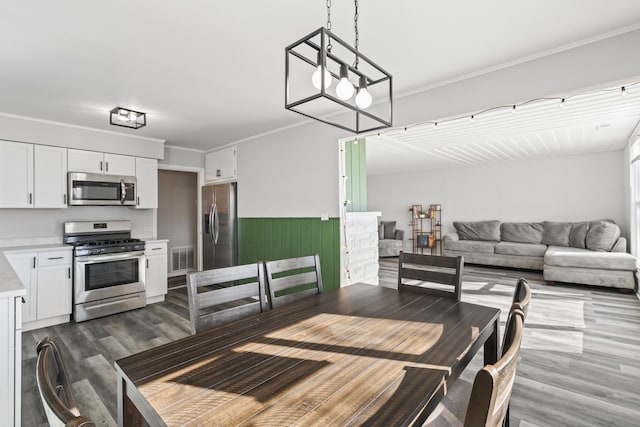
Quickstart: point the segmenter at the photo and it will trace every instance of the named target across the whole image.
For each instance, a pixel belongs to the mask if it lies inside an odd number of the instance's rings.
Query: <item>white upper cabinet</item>
[[[34,156],[34,184],[35,188],[34,195],[35,202],[34,204],[36,208],[67,208],[67,148],[37,145],[36,144]]]
[[[231,180],[237,178],[236,163],[236,156],[237,154],[236,147],[231,147],[224,149],[206,154],[205,162],[206,170],[206,181]]]
[[[29,208],[33,207],[34,194],[33,169],[33,144],[28,144],[4,141],[0,141],[0,207],[7,208]]]
[[[136,158],[131,156],[113,154],[105,153],[104,156],[105,168],[104,173],[112,175],[132,176],[136,176]]]
[[[135,176],[135,157],[82,150],[68,149],[68,168],[69,172],[79,172],[116,175]]]
[[[136,190],[137,194],[136,209],[152,209],[158,207],[158,163],[156,159],[140,158],[135,158],[135,162],[137,186]]]

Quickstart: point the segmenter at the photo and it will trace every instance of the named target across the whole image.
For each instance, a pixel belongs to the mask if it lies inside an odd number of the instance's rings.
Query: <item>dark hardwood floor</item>
[[[635,295],[623,295],[611,289],[572,285],[547,286],[538,272],[485,268],[465,265],[463,300],[502,308],[504,322],[517,277],[525,277],[532,285],[533,297],[525,332],[512,400],[511,425],[515,427],[548,426],[638,426],[640,418],[640,302]],[[186,288],[178,287],[170,291],[165,302],[151,305],[145,308],[77,324],[71,323],[23,333],[22,412],[24,426],[45,426],[46,420],[37,390],[35,378],[35,345],[40,338],[50,335],[60,342],[78,405],[85,414],[95,420],[98,425],[114,426],[116,414],[116,376],[113,366],[115,360],[189,335],[189,327]],[[380,260],[380,286],[396,287],[397,258]],[[461,380],[471,381],[483,362],[480,353],[463,374]],[[175,279],[172,286],[181,284]]]

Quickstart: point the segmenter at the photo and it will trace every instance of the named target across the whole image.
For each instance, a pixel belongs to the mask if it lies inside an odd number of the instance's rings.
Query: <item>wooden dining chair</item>
[[[398,288],[401,292],[405,290],[411,291],[428,293],[440,296],[448,297],[460,301],[461,295],[464,261],[462,256],[453,257],[416,254],[401,252],[399,257],[398,278]]]
[[[506,329],[514,338],[499,360],[494,364],[487,365],[480,370],[475,378],[465,419],[465,427],[478,427],[501,426],[505,420],[516,373],[516,369],[523,333],[525,314],[519,309],[513,309],[510,313],[507,323]]]
[[[191,273],[187,277],[187,289],[189,304],[189,310],[192,334],[235,320],[264,311],[267,307],[266,302],[264,270],[262,261],[257,263],[228,267]]]
[[[37,384],[49,425],[53,427],[67,426],[72,427],[95,427],[94,423],[86,417],[81,416],[73,397],[71,386],[68,379],[64,363],[59,350],[53,338],[47,336],[38,342],[36,349],[37,353],[36,374]]]
[[[515,377],[517,360],[523,335],[525,313],[514,304],[509,313],[505,329],[504,340],[508,347],[502,347],[501,358],[494,364],[487,365],[477,373],[473,385],[463,380],[456,381],[449,389],[443,400],[436,408],[423,425],[428,427],[462,426],[466,427],[509,426],[509,401]],[[465,412],[465,407],[461,400],[468,402]]]
[[[523,311],[525,318],[526,318],[531,300],[531,289],[528,283],[525,278],[520,278],[517,282],[516,287],[513,298],[512,305],[515,305]]]
[[[302,298],[323,293],[323,289],[319,255],[315,254],[316,255],[270,261],[266,262],[267,281],[269,293],[269,301],[272,309]]]

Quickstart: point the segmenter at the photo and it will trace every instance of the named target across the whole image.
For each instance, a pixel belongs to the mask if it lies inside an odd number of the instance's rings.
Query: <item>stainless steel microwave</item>
[[[123,176],[83,173],[68,172],[68,181],[69,205],[92,205],[96,206],[117,205],[136,205],[136,178],[131,176]]]

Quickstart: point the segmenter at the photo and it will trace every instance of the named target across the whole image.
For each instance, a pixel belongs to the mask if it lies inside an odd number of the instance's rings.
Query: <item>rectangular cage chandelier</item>
[[[321,122],[358,134],[393,126],[392,76],[381,67],[331,32],[326,28],[322,27],[285,48],[285,108]]]
[[[146,113],[141,112],[123,108],[121,107],[116,107],[110,111],[110,124],[112,125],[126,127],[136,129],[146,126]]]

